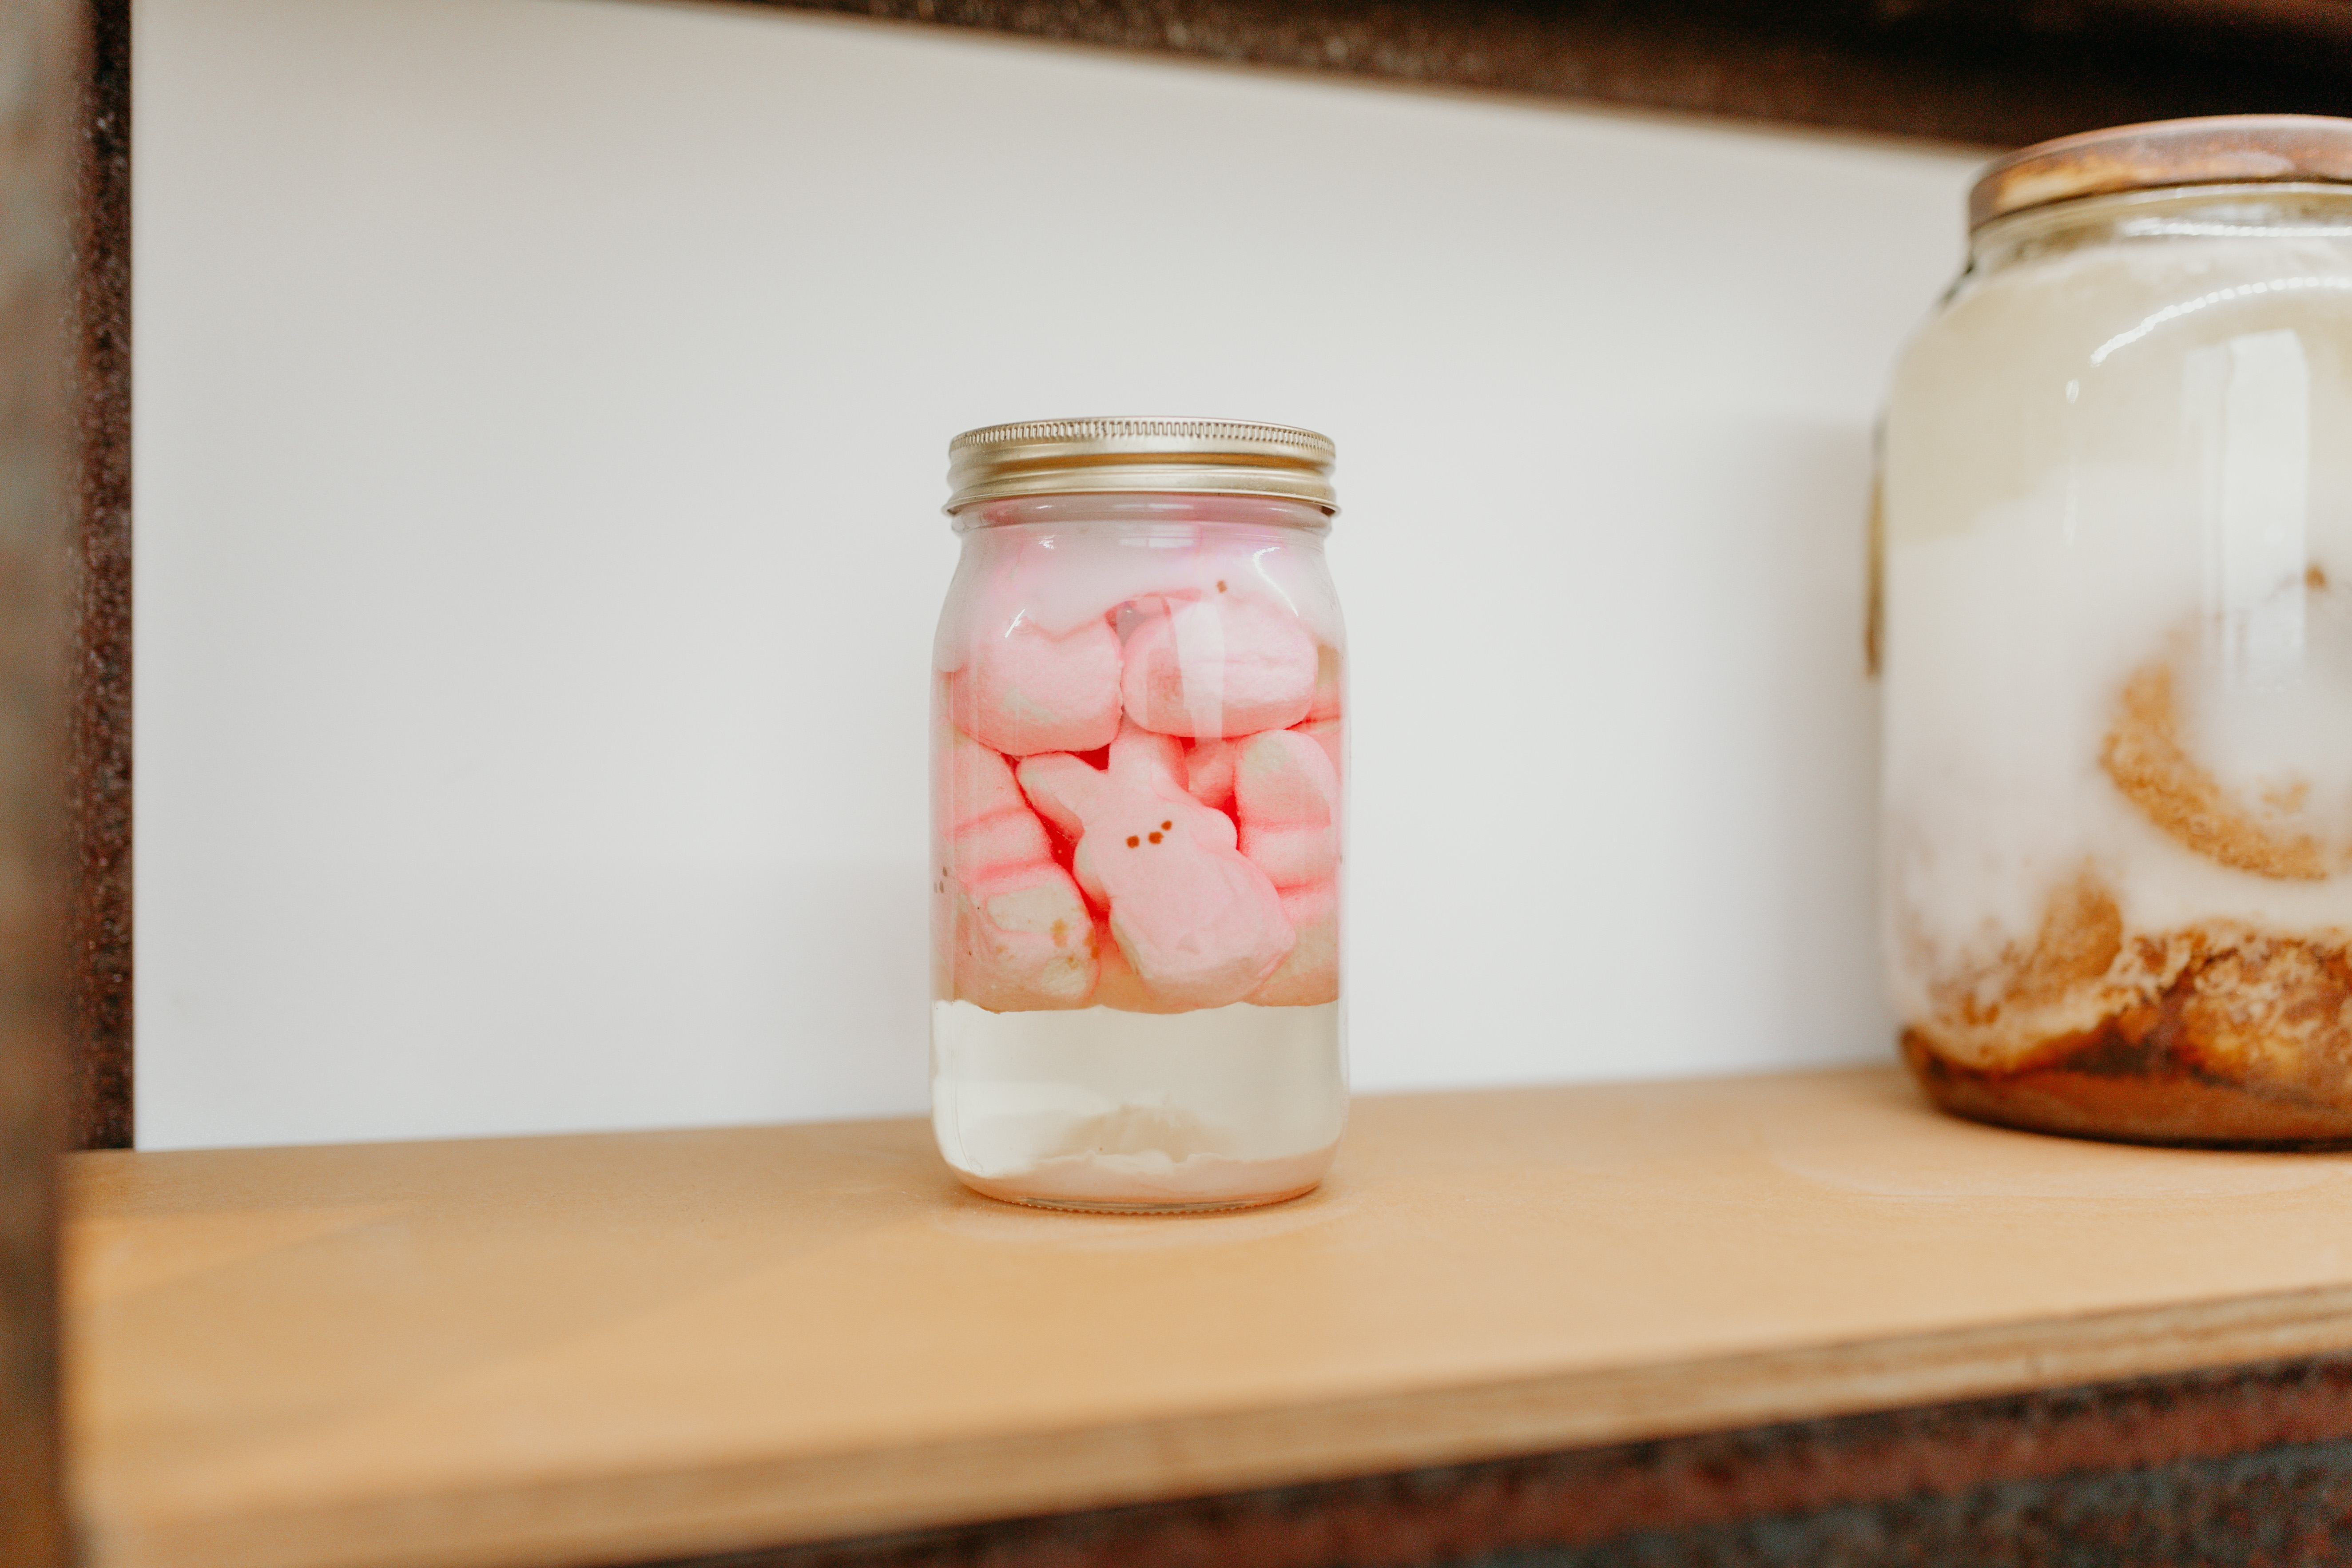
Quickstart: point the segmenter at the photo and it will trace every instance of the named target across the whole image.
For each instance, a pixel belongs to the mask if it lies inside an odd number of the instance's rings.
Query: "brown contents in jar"
[[[1994,959],[1938,980],[1930,989],[1936,1016],[1954,1052],[1966,1059],[2015,1056],[2054,1028],[2051,1015],[2086,1016],[2084,1005],[2105,988],[2124,946],[2121,913],[2108,890],[2087,867],[2052,892],[2033,944],[2011,943]],[[2112,1003],[2118,1005],[2127,993],[2118,993]]]
[[[2330,927],[2285,932],[2214,919],[2153,932],[2129,931],[2113,891],[2088,863],[2051,890],[2036,935],[1930,984],[1927,1016],[1904,1030],[1903,1054],[1928,1094],[1947,1110],[1976,1119],[2050,1131],[2153,1142],[2227,1144],[2352,1143],[2352,934]],[[2249,799],[2227,787],[2189,749],[2172,661],[2162,658],[2142,666],[2123,687],[2099,759],[2108,778],[2145,819],[2182,847],[2218,865],[2279,880],[2323,881],[2336,868],[2329,843],[2294,820],[2311,805],[2312,785],[2296,777],[2267,782]],[[2315,568],[2305,579],[2311,592],[2326,585]]]
[[[2086,879],[2055,898],[2033,952],[2009,956],[1999,997],[1985,1005],[1986,975],[1960,994],[1939,997],[1939,1018],[1905,1030],[1906,1058],[1929,1095],[1948,1110],[1977,1119],[2043,1131],[2155,1142],[2252,1144],[2352,1142],[2352,953],[2337,935],[2286,937],[2217,921],[2126,941],[2111,900]],[[1951,1037],[1980,1032],[2011,1008],[2031,1013],[2068,997],[2104,1006],[2095,1022],[2040,1038],[2023,1051],[1989,1063]]]
[[[2322,847],[2315,837],[2271,825],[2232,797],[2182,743],[2172,668],[2160,661],[2141,668],[2124,689],[2120,710],[2102,749],[2102,764],[2114,784],[2152,823],[2182,847],[2221,864],[2277,879],[2322,880],[2330,874]],[[2269,791],[2265,802],[2273,816],[2299,810],[2308,796],[2308,785],[2290,784]]]

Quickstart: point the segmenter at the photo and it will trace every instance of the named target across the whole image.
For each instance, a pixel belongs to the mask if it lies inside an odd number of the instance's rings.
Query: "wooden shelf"
[[[921,1121],[71,1158],[68,1289],[76,1496],[96,1565],[549,1564],[643,1560],[1268,1486],[2352,1349],[2352,1158],[2137,1150],[2012,1134],[1939,1118],[1889,1068],[1755,1079],[1362,1099],[1332,1180],[1308,1200],[1245,1215],[1160,1220],[1025,1212],[963,1194],[937,1161]]]

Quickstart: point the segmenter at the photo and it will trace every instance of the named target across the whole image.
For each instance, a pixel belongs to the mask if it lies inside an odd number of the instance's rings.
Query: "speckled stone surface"
[[[691,1568],[1392,1568],[1442,1563],[1502,1568],[1858,1568],[1866,1563],[1980,1568],[2315,1564],[2352,1562],[2352,1357],[2242,1368],[1882,1414],[1842,1417],[1483,1464],[876,1540],[697,1560]]]
[[[130,292],[130,0],[88,0],[89,49],[81,102],[81,192],[76,236],[77,311],[81,337],[76,404],[80,442],[70,779],[77,879],[72,921],[75,1048],[73,1139],[77,1148],[126,1148],[132,1142],[131,880],[131,535]]]
[[[1477,1559],[1474,1568],[2115,1568],[2122,1564],[2164,1564],[2192,1568],[2340,1564],[2352,1559],[2352,1444],[2338,1441],[2138,1471],[1987,1485],[1959,1492],[1679,1531],[1645,1531],[1591,1547],[1507,1552]]]
[[[2100,126],[2178,116],[2259,110],[2352,114],[2352,6],[2291,0],[1680,0],[1673,5],[1605,0],[773,0],[785,5],[1315,72],[1999,146],[2019,145]]]

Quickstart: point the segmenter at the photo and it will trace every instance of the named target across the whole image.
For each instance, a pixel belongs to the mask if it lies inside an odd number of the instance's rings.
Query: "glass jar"
[[[1991,167],[1975,188],[1968,268],[1901,360],[1884,427],[1879,521],[1884,653],[1884,935],[1906,1060],[1929,1096],[1950,1111],[2019,1127],[2143,1142],[2288,1146],[2352,1141],[2352,121],[2263,116],[2123,128],[2032,148]]]
[[[936,636],[933,691],[933,1121],[940,1149],[964,1183],[991,1196],[1046,1206],[1139,1211],[1230,1208],[1276,1202],[1313,1189],[1331,1162],[1348,1107],[1339,944],[1345,669],[1343,628],[1321,547],[1334,507],[1331,442],[1304,429],[1200,419],[1097,418],[992,426],[952,441],[948,506],[963,547]]]

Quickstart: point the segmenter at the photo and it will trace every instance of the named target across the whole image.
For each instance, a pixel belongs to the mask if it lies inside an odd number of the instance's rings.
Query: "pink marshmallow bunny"
[[[1026,802],[1005,759],[958,731],[951,739],[940,805],[946,855],[938,892],[950,901],[954,994],[996,1012],[1071,1007],[1086,1004],[1098,979],[1092,919],[1070,874],[1054,860],[1044,827]]]
[[[1240,747],[1234,770],[1239,850],[1262,868],[1277,888],[1297,887],[1331,879],[1338,866],[1338,778],[1322,747],[1312,737],[1285,729],[1255,735]]]
[[[1012,756],[1098,749],[1111,742],[1119,726],[1121,647],[1109,621],[1098,617],[1058,637],[1023,617],[998,634],[977,638],[971,663],[950,677],[950,706],[956,723],[992,749]]]
[[[1318,661],[1317,646],[1287,611],[1255,598],[1222,593],[1198,599],[1158,598],[1136,600],[1121,613],[1127,631],[1121,682],[1125,710],[1131,721],[1158,733],[1205,741],[1289,727],[1307,719],[1315,699]]]
[[[1093,901],[1108,907],[1109,930],[1124,959],[1152,1003],[1175,1007],[1213,1007],[1242,1000],[1276,971],[1296,942],[1279,898],[1265,873],[1237,851],[1234,822],[1192,799],[1181,784],[1181,746],[1129,723],[1110,747],[1108,769],[1100,772],[1067,753],[1030,757],[1017,767],[1018,783],[1036,809],[1076,844],[1074,864],[1078,885]]]
[[[1339,786],[1336,770],[1318,739],[1296,730],[1260,733],[1239,744],[1233,774],[1240,849],[1279,890],[1285,912],[1299,939],[1285,961],[1247,999],[1263,1005],[1297,1005],[1336,1001],[1339,993],[1338,897]]]
[[[1234,738],[1194,739],[1184,750],[1184,780],[1188,790],[1201,804],[1230,811],[1234,806],[1235,761],[1252,737],[1246,733]],[[1314,741],[1323,749],[1336,774],[1342,765],[1341,682],[1339,658],[1335,648],[1326,647],[1317,649],[1316,678],[1304,721],[1287,727]]]
[[[1341,720],[1342,683],[1339,656],[1336,649],[1327,647],[1319,649],[1317,683],[1306,722],[1290,727],[1297,732],[1307,735],[1322,746],[1336,773],[1344,773],[1344,746]]]

